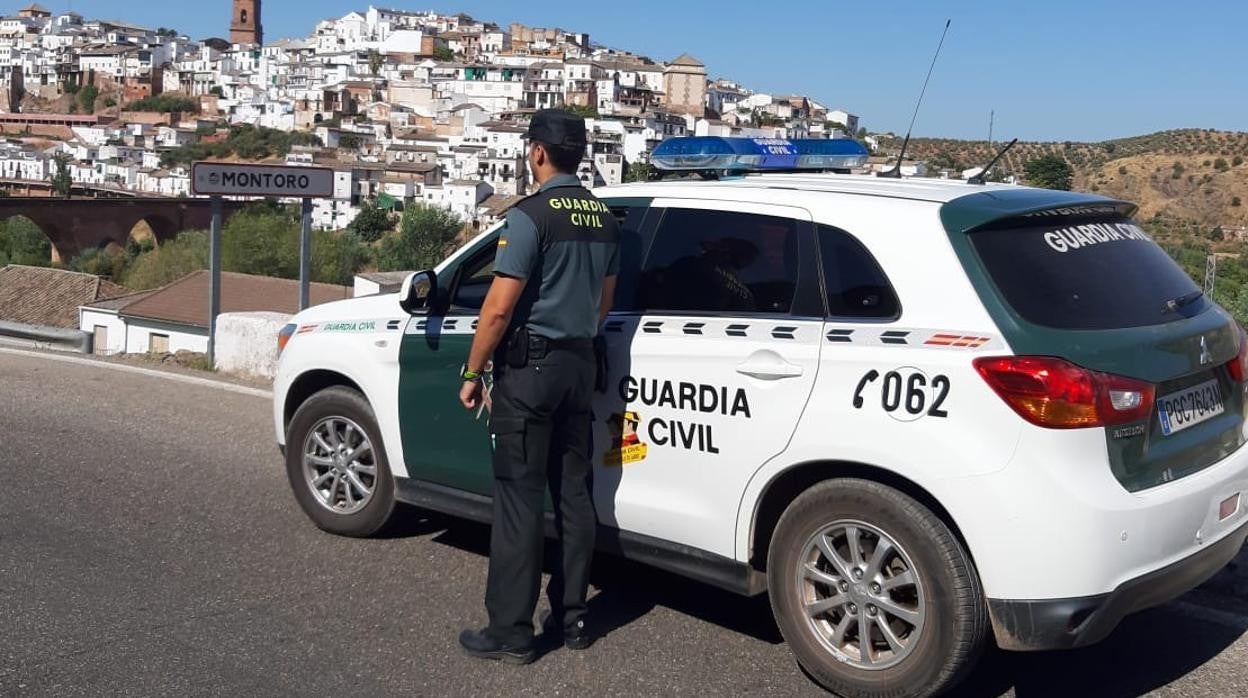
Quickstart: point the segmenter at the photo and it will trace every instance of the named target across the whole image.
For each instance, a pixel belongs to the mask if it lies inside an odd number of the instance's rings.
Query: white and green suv
[[[1096,196],[998,185],[791,173],[634,184],[598,190],[624,229],[617,305],[603,328],[609,355],[606,389],[595,395],[593,493],[606,550],[746,595],[769,593],[777,623],[799,663],[822,685],[845,696],[922,696],[945,691],[966,674],[988,641],[1012,651],[1079,647],[1105,638],[1125,615],[1183,594],[1223,567],[1244,544],[1248,457],[1245,441],[1245,344],[1240,330],[1131,219],[1133,205]],[[459,377],[492,270],[498,232],[481,233],[434,270],[410,277],[403,292],[332,303],[303,311],[284,331],[273,416],[296,498],[317,526],[337,534],[367,537],[388,523],[399,501],[484,522],[490,519],[492,481],[488,413],[467,412],[458,402]]]

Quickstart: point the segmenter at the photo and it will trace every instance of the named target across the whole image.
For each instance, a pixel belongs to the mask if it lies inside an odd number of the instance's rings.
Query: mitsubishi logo
[[[1200,342],[1200,355],[1199,359],[1202,366],[1212,363],[1213,359],[1212,355],[1208,348],[1206,338],[1202,335]]]

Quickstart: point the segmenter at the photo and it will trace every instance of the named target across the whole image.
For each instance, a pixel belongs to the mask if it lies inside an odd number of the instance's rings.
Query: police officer
[[[619,226],[609,210],[582,186],[574,174],[587,148],[585,121],[563,110],[537,111],[527,132],[529,166],[541,189],[511,208],[499,238],[494,279],[482,306],[478,327],[463,373],[462,404],[471,411],[484,399],[480,377],[492,357],[494,369],[490,430],[494,445],[494,502],[486,601],[490,625],[481,630],[465,630],[458,640],[469,655],[524,665],[535,658],[533,616],[539,595],[544,535],[544,494],[549,485],[561,551],[546,592],[551,606],[551,627],[570,649],[585,649],[592,641],[586,626],[588,579],[597,523],[588,482],[590,467],[591,399],[597,366],[592,342],[612,302],[618,265]]]

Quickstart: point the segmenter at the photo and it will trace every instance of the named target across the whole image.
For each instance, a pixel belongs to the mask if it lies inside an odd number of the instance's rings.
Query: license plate
[[[1158,401],[1158,412],[1163,434],[1168,436],[1220,415],[1224,412],[1224,405],[1217,380],[1211,380],[1162,397]]]

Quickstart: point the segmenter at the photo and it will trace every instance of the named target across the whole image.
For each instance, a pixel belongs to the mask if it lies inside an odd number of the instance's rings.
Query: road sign
[[[302,199],[301,215],[299,307],[303,311],[309,304],[312,206],[311,198],[331,198],[334,192],[334,173],[332,169],[316,167],[294,167],[214,162],[197,162],[192,165],[191,188],[193,195],[211,195],[213,211],[210,242],[209,325],[208,360],[215,365],[215,340],[216,322],[220,309],[220,272],[222,223],[221,196],[271,196]]]
[[[317,167],[294,167],[214,162],[195,162],[192,167],[191,188],[195,195],[252,196],[268,196],[302,198],[328,198],[333,196],[334,184],[334,170]]]

